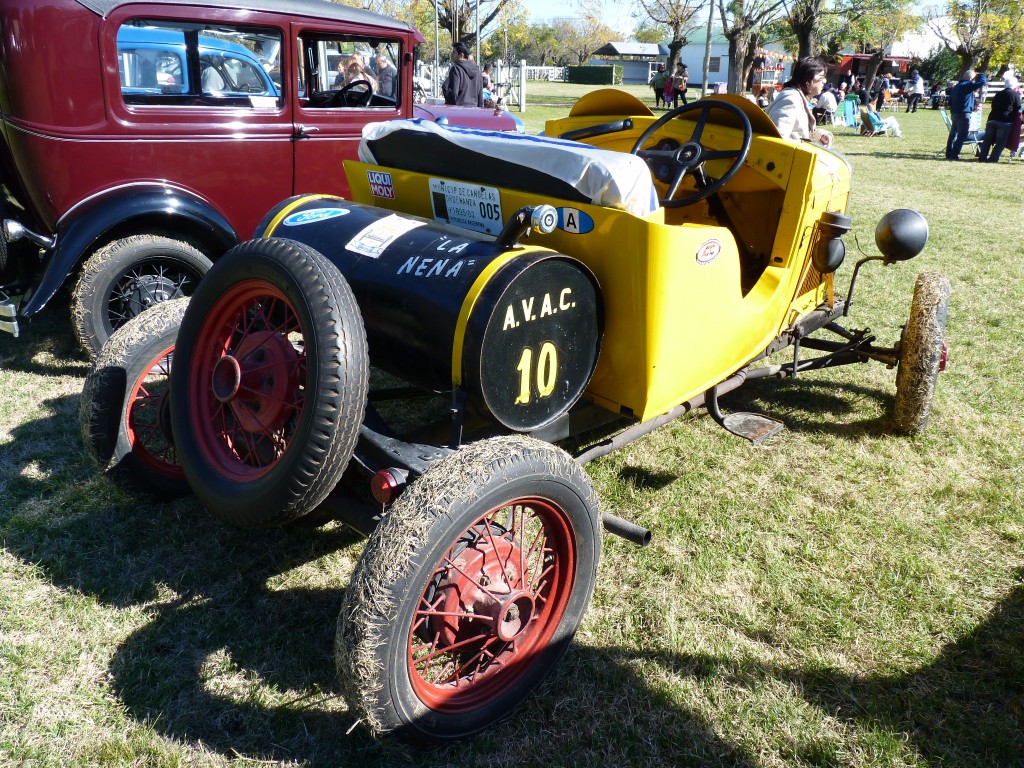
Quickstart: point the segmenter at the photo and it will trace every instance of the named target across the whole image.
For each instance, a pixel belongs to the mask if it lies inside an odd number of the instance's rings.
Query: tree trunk
[[[798,47],[797,58],[799,60],[813,55],[816,44],[815,32],[817,21],[816,17],[808,10],[798,11],[796,16],[790,16],[789,25],[797,40]]]
[[[728,48],[729,64],[727,84],[728,94],[742,94],[745,82],[745,70],[744,61],[748,48],[750,36],[749,32],[743,31],[728,37]]]
[[[668,46],[669,51],[667,64],[666,65],[666,71],[670,73],[674,72],[674,68],[677,60],[679,60],[679,54],[684,44],[683,40],[673,37]]]

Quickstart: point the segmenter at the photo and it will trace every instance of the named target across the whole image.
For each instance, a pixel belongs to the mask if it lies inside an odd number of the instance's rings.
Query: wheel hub
[[[523,561],[519,547],[495,531],[482,533],[476,541],[456,558],[437,588],[436,594],[441,596],[437,614],[432,618],[430,631],[438,636],[440,646],[454,645],[475,638],[483,643],[496,637],[503,642],[511,642],[525,632],[536,612],[535,601],[520,566]]]
[[[211,378],[211,389],[217,400],[230,405],[239,427],[251,432],[264,432],[281,427],[294,412],[294,404],[299,396],[299,354],[286,337],[273,331],[261,331],[248,334],[233,353],[223,355],[214,366]]]
[[[130,318],[136,317],[144,311],[161,302],[180,297],[180,292],[175,282],[162,275],[144,275],[133,278],[125,298],[126,310],[125,314]]]

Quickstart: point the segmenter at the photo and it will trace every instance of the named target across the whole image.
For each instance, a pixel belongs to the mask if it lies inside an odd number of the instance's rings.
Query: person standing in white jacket
[[[795,65],[790,79],[766,110],[768,116],[778,128],[782,137],[797,141],[806,140],[816,142],[827,148],[833,144],[833,134],[818,128],[810,106],[809,100],[819,95],[826,81],[825,66],[820,60],[808,57],[800,60]]]

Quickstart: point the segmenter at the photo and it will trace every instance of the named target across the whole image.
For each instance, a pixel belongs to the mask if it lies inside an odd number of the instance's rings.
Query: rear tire
[[[896,380],[896,395],[892,426],[899,433],[914,435],[922,433],[927,426],[939,373],[945,367],[946,349],[944,339],[950,284],[945,276],[937,272],[921,273],[916,282],[909,319],[901,338]]]
[[[173,497],[189,494],[190,490],[179,463],[170,430],[168,388],[175,341],[189,299],[181,299],[162,303],[119,328],[105,343],[89,371],[82,392],[79,415],[83,441],[88,452],[110,481],[128,494]]]
[[[601,526],[597,500],[587,475],[567,453],[551,445],[521,435],[476,442],[437,462],[400,497],[371,536],[345,593],[337,630],[336,657],[343,692],[352,709],[377,735],[390,733],[411,742],[457,739],[476,733],[509,715],[549,673],[568,647],[581,622],[595,585],[601,546]]]
[[[212,513],[233,526],[270,526],[292,522],[311,512],[334,488],[353,453],[365,407],[369,367],[364,329],[356,301],[345,279],[329,260],[312,248],[288,239],[256,239],[237,246],[220,259],[197,289],[181,324],[171,385],[172,423],[182,465],[193,491]]]
[[[147,309],[161,302],[191,295],[199,281],[212,265],[210,259],[188,243],[162,236],[148,234],[133,236],[111,242],[94,253],[86,260],[72,295],[72,320],[80,345],[90,357],[94,358],[114,331]]]

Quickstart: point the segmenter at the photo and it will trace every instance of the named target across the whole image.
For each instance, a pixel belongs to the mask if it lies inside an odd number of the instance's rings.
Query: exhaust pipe
[[[651,531],[627,520],[609,513],[602,513],[603,528],[610,533],[640,546],[645,547],[649,545],[652,537]]]

